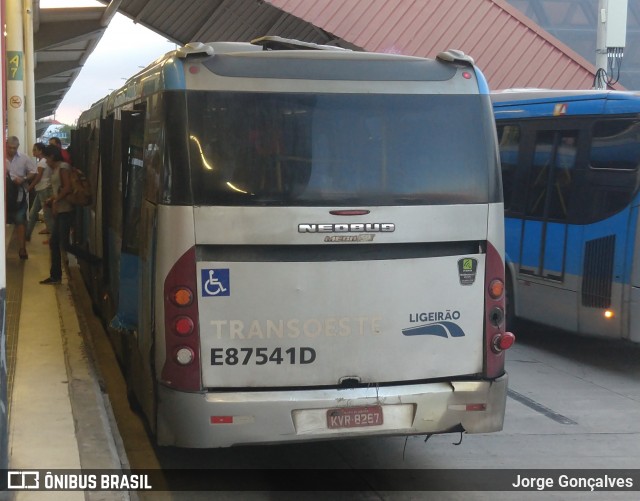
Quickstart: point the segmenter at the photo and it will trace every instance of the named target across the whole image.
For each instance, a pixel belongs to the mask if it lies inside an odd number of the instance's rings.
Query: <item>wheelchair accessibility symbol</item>
[[[229,269],[201,269],[202,287],[202,297],[223,296],[230,296],[230,288]]]

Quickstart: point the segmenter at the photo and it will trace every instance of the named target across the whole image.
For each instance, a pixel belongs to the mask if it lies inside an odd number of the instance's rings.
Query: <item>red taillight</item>
[[[186,316],[181,316],[176,318],[174,324],[174,328],[175,332],[181,336],[186,336],[190,335],[193,331],[195,326],[193,320]]]
[[[487,286],[485,297],[485,372],[487,378],[495,378],[501,376],[504,372],[504,351],[512,345],[515,339],[513,334],[505,332],[505,299],[504,295],[505,273],[503,259],[497,250],[491,243],[487,242],[487,247],[485,273],[485,282]]]
[[[195,247],[192,247],[178,259],[167,275],[164,285],[164,305],[165,349],[166,357],[161,373],[161,382],[172,388],[188,391],[197,391],[201,389],[200,368],[200,350],[198,320],[198,305],[194,295],[197,290],[197,281]]]
[[[495,353],[499,353],[510,348],[514,344],[515,340],[515,336],[510,332],[503,332],[505,333],[498,334],[493,337],[492,344],[492,349]]]

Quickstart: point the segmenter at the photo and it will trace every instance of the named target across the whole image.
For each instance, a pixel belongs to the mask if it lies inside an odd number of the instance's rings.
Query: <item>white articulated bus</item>
[[[503,206],[495,127],[486,81],[469,57],[457,51],[444,52],[434,60],[395,55],[355,52],[267,36],[251,43],[190,44],[162,57],[81,116],[72,143],[75,163],[85,169],[97,193],[77,233],[80,243],[102,260],[83,269],[96,308],[106,319],[131,392],[140,405],[160,446],[213,447],[369,436],[498,431],[503,427],[507,384],[503,358],[514,337],[504,329]]]

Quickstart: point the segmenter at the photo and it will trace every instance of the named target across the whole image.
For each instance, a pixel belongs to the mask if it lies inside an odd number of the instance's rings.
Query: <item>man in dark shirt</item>
[[[19,257],[26,260],[28,256],[26,249],[26,222],[28,203],[28,194],[25,188],[29,185],[29,181],[36,175],[36,167],[30,157],[25,154],[18,153],[18,149],[20,144],[19,139],[15,136],[9,136],[6,141],[6,163],[5,170],[10,178],[7,182],[11,182],[18,186],[17,195],[17,209],[10,214],[7,214],[9,221],[15,224],[16,234],[19,246]]]

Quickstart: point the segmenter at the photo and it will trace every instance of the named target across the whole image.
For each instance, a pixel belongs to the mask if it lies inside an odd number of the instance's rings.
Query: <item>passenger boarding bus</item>
[[[146,416],[159,444],[187,447],[214,447],[370,436],[495,431],[502,429],[507,385],[503,358],[514,337],[504,329],[503,205],[495,127],[487,83],[470,58],[457,51],[443,52],[436,60],[352,51],[270,37],[247,43],[192,43],[157,60],[81,116],[72,143],[76,163],[87,171],[95,191],[95,204],[87,210],[77,238],[102,261],[82,269],[96,308],[106,320],[131,392]]]
[[[640,144],[640,96],[634,93],[615,91],[533,91],[501,91],[492,95],[500,146],[506,223],[507,287],[508,314],[580,334],[640,341],[640,257],[638,225]]]

